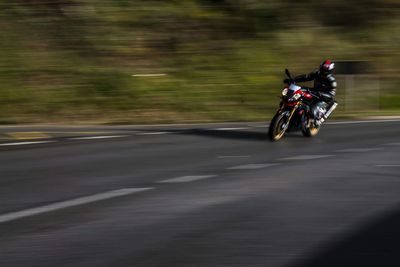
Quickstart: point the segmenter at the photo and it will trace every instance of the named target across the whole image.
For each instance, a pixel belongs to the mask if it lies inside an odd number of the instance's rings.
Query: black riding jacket
[[[314,86],[313,90],[316,91],[324,93],[324,95],[328,94],[332,99],[335,97],[337,84],[335,77],[331,74],[326,75],[322,75],[319,70],[316,70],[308,74],[299,75],[294,78],[295,82],[299,82],[314,81]]]

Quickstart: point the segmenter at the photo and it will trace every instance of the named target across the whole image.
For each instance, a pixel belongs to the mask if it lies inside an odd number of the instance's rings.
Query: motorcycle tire
[[[320,129],[320,126],[316,126],[312,118],[307,118],[305,123],[306,123],[302,129],[302,134],[306,137],[313,137],[317,135]]]
[[[284,124],[287,123],[287,119],[288,117],[286,113],[277,113],[273,118],[269,126],[268,136],[272,141],[276,141],[280,140],[283,136],[287,129],[287,127],[285,128],[283,128]]]

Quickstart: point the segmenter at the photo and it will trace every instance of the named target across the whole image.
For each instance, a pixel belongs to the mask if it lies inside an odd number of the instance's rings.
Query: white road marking
[[[309,160],[322,158],[331,157],[334,155],[299,155],[297,156],[289,157],[278,159],[281,160]]]
[[[271,163],[267,163],[269,164],[249,164],[236,166],[227,168],[229,170],[242,170],[259,169],[274,166],[279,164]]]
[[[331,125],[350,124],[354,124],[371,123],[390,122],[400,122],[400,120],[398,119],[386,119],[382,120],[373,120],[355,121],[329,121],[324,123],[324,124]],[[249,125],[250,127],[255,128],[269,128],[269,125]]]
[[[400,164],[389,164],[387,165],[375,165],[378,167],[400,167]]]
[[[380,150],[382,149],[378,148],[354,148],[352,149],[348,149],[336,150],[335,152],[353,153],[358,153],[358,152],[362,153],[364,152],[368,152]]]
[[[216,128],[212,130],[225,131],[238,130],[242,130],[249,129],[249,127],[228,127],[224,128]]]
[[[390,122],[400,122],[400,120],[398,119],[386,119],[382,120],[369,120],[353,121],[349,121],[331,122],[327,122],[324,124],[354,124],[369,123],[373,123]]]
[[[163,73],[158,74],[156,73],[154,74],[134,74],[131,76],[136,77],[158,77],[167,76],[167,74]]]
[[[350,124],[357,124],[368,123],[372,123],[391,122],[400,122],[400,120],[398,119],[384,119],[382,120],[369,120],[351,121],[329,121],[324,123],[324,124],[331,125]],[[254,125],[250,127],[259,128],[269,128],[269,125]]]
[[[144,132],[140,133],[136,133],[136,135],[159,135],[168,134],[171,132]]]
[[[395,142],[397,143],[392,143],[382,144],[385,146],[400,146],[400,142]]]
[[[11,221],[27,217],[45,213],[76,206],[95,202],[99,201],[113,198],[132,194],[148,190],[155,189],[153,188],[125,188],[123,189],[115,190],[88,196],[60,202],[34,208],[27,209],[20,211],[8,213],[0,215],[0,223]]]
[[[234,155],[230,156],[218,156],[217,158],[221,159],[230,158],[248,158],[252,156],[249,155]]]
[[[20,142],[6,143],[0,144],[0,146],[11,146],[28,145],[35,144],[52,143],[57,141],[32,141],[30,142]]]
[[[112,136],[93,136],[83,137],[79,137],[69,138],[69,140],[85,140],[100,139],[104,139],[119,138],[128,137],[128,135],[116,135]]]
[[[162,180],[163,181],[158,181],[158,183],[177,183],[190,182],[205,179],[212,178],[217,176],[219,175],[192,175],[190,176],[183,176],[170,179]]]

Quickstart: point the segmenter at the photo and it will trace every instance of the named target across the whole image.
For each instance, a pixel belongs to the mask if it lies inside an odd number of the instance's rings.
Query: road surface
[[[257,123],[243,123],[224,125],[137,127],[4,127],[0,129],[0,266],[263,266],[400,266],[400,173],[400,121],[338,122],[326,124],[316,138],[305,138],[297,133],[289,133],[283,140],[273,143],[266,138],[267,126]]]

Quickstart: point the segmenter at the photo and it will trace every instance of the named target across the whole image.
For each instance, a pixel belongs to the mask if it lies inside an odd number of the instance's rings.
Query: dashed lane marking
[[[266,164],[249,164],[236,166],[227,168],[229,170],[244,170],[259,169],[274,166],[279,164],[273,163],[268,163]]]
[[[397,142],[393,143],[388,143],[382,145],[386,146],[400,146],[400,142]]]
[[[353,149],[348,149],[336,150],[335,152],[352,153],[361,153],[375,151],[382,150],[379,148],[351,148]]]
[[[248,127],[232,127],[228,128],[216,128],[211,130],[224,131],[239,130],[245,130],[250,128]]]
[[[395,122],[400,122],[400,120],[398,119],[386,119],[382,120],[369,120],[351,121],[329,121],[324,123],[324,124],[331,125],[352,124],[356,124],[369,123],[376,123]],[[260,128],[269,128],[269,125],[252,125],[249,127]]]
[[[400,122],[400,120],[398,119],[385,119],[383,120],[368,120],[354,121],[350,121],[328,122],[324,123],[327,124],[333,124],[331,125],[338,124],[353,124],[370,123],[376,123],[393,122]]]
[[[158,181],[158,183],[180,183],[196,181],[204,179],[212,178],[217,176],[219,175],[191,175],[189,176],[183,176],[170,179],[162,180],[163,181]]]
[[[0,223],[2,223],[19,219],[36,215],[46,213],[80,205],[87,204],[99,201],[133,194],[148,190],[155,189],[150,187],[151,188],[127,188],[105,192],[89,196],[82,197],[60,202],[34,208],[27,209],[15,212],[7,213],[0,216]]]
[[[252,156],[249,155],[229,155],[225,156],[218,156],[217,158],[222,159],[229,158],[227,159],[234,158],[248,158]]]
[[[136,133],[136,135],[159,135],[168,134],[171,132],[144,132],[140,133]]]
[[[375,165],[378,167],[400,167],[400,164],[382,164],[380,165]]]
[[[109,134],[107,135],[113,134],[117,134],[121,132],[111,131],[75,131],[46,131],[46,133],[51,134],[62,134],[60,135],[71,134],[88,135],[104,135]],[[131,130],[130,132],[132,132]]]
[[[299,155],[297,156],[289,157],[278,159],[281,160],[308,160],[324,158],[328,157],[332,157],[334,155]]]
[[[105,139],[120,138],[127,137],[130,135],[116,135],[112,136],[93,136],[83,137],[79,137],[69,138],[69,140],[83,140],[100,139]]]
[[[15,146],[26,145],[37,144],[52,143],[57,141],[32,141],[30,142],[18,142],[8,143],[4,143],[0,144],[0,146]]]
[[[255,128],[269,128],[269,125],[249,125],[250,127]]]

